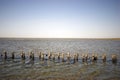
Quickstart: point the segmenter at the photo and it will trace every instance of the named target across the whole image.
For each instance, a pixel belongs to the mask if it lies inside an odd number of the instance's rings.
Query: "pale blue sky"
[[[0,0],[0,37],[22,37],[29,38],[27,37],[36,38],[120,38],[120,0]]]

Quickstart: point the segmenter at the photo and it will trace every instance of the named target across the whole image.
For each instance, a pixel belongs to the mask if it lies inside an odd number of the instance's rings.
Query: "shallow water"
[[[99,40],[71,39],[0,39],[0,55],[4,49],[8,52],[8,58],[9,59],[5,60],[1,57],[0,58],[0,80],[44,80],[68,80],[118,80],[120,79],[119,74],[120,76],[120,40]],[[94,52],[99,54],[99,58],[97,62],[93,63],[89,59],[87,63],[83,63],[80,57],[79,56],[79,61],[74,63],[73,60],[73,58],[69,61],[62,62],[61,60],[59,61],[58,59],[54,60],[39,60],[38,56],[38,52],[40,51],[44,53],[48,53],[50,51],[56,53],[56,52],[65,53],[70,52],[71,56],[73,53],[77,53],[81,54],[84,53],[88,53],[90,54]],[[113,53],[118,55],[118,60],[116,64],[113,64],[111,60],[111,54],[113,54]],[[31,51],[32,49],[35,54],[35,59],[34,61],[30,60],[28,56],[28,52]],[[25,60],[25,61],[20,59],[20,53],[22,50],[25,51],[27,57]],[[105,63],[103,63],[100,56],[102,53],[106,53],[107,55],[107,62]],[[15,59],[13,60],[9,57],[11,57],[11,52],[14,51],[15,51]]]

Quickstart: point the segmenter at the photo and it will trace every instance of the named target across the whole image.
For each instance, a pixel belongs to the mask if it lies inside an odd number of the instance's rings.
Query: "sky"
[[[0,0],[0,37],[8,37],[27,38],[120,38],[120,0]]]

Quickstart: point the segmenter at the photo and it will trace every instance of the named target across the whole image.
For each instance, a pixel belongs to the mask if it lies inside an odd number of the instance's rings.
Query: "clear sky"
[[[12,37],[39,38],[120,38],[120,0],[0,0],[0,37]]]

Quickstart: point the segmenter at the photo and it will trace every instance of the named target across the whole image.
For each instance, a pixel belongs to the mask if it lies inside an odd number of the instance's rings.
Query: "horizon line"
[[[109,39],[116,40],[120,40],[120,38],[118,37],[105,37],[107,38],[102,37],[92,38],[86,37],[84,38],[80,37],[82,38],[77,37],[79,38],[75,37],[74,38],[68,37],[70,38],[66,37],[67,38],[62,37],[64,38],[60,37],[61,38],[57,37],[58,38],[52,37],[0,37],[0,39],[13,39],[11,38],[16,39]]]

